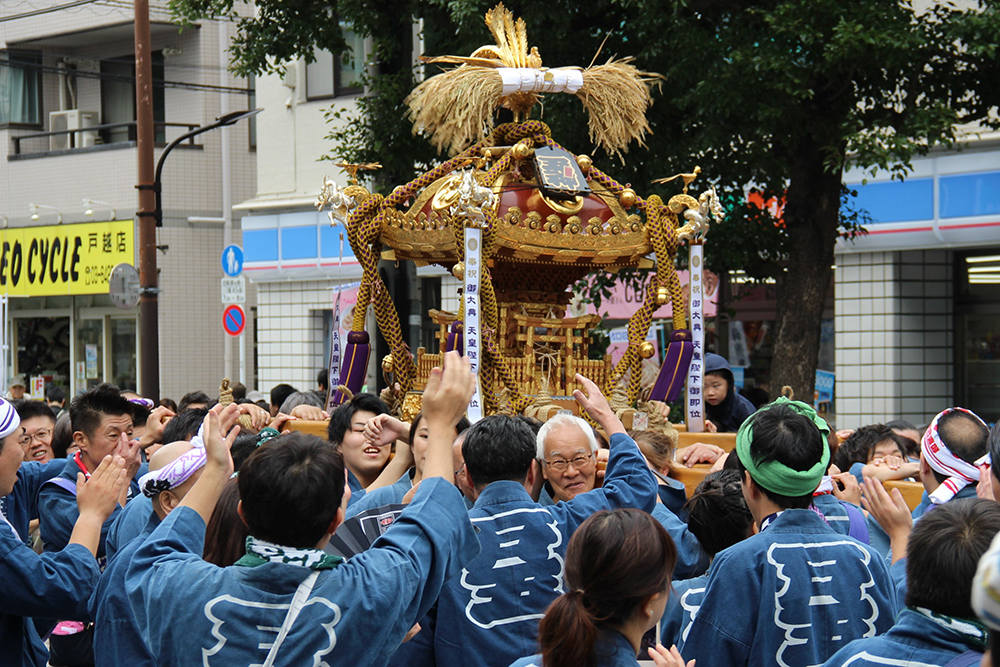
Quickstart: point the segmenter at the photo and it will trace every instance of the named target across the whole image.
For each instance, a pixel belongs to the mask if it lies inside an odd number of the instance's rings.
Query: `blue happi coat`
[[[865,516],[860,509],[848,502],[839,500],[831,492],[814,496],[813,501],[814,507],[823,514],[829,526],[839,533],[852,536],[866,544],[870,543],[870,534]]]
[[[109,563],[102,574],[89,604],[94,622],[94,649],[95,665],[121,665],[131,667],[156,667],[156,662],[142,639],[125,590],[126,574],[136,551],[160,523],[158,516],[150,509],[146,516],[146,522],[138,535],[122,545],[115,555],[109,557]],[[126,511],[139,500],[138,499],[126,507]]]
[[[42,485],[38,498],[41,537],[46,552],[61,551],[68,543],[74,526],[79,515],[75,493],[68,490],[50,481]],[[105,546],[109,529],[122,510],[117,504],[113,512],[103,525],[97,555],[102,561],[105,557]],[[78,473],[83,472],[74,459],[65,460],[64,470],[56,477],[71,481],[75,486]],[[137,479],[148,471],[148,465],[144,464],[130,482],[130,498],[135,498],[139,493]]]
[[[391,504],[397,504],[402,503],[403,497],[413,488],[412,480],[415,470],[412,468],[391,486],[383,487],[367,492],[356,502],[351,502],[346,512],[346,518],[350,518],[364,511]]]
[[[17,481],[11,494],[0,498],[0,510],[24,541],[29,540],[29,527],[30,521],[39,518],[38,505],[38,494],[41,487],[46,481],[60,474],[65,466],[65,459],[57,459],[44,464],[36,462],[22,462],[17,472]]]
[[[762,532],[719,553],[711,566],[702,604],[680,649],[686,660],[696,659],[699,665],[800,667],[820,664],[850,641],[886,632],[892,625],[897,611],[894,587],[884,560],[870,547],[836,532],[812,509],[790,509],[779,514]]]
[[[682,640],[686,638],[691,625],[700,607],[708,579],[708,574],[690,579],[672,582],[672,587],[661,622],[661,644],[667,647],[675,644],[680,645]]]
[[[78,544],[69,544],[60,552],[39,555],[26,546],[10,526],[0,522],[0,663],[5,667],[23,666],[44,667],[48,660],[48,652],[41,640],[30,617],[88,620],[87,602],[98,580],[99,572],[96,560],[86,547]]]
[[[393,663],[412,667],[435,665],[451,667],[462,664],[505,667],[515,660],[536,651],[537,624],[549,604],[564,591],[563,581],[565,545],[576,528],[595,512],[603,509],[636,508],[651,512],[655,506],[656,482],[636,444],[625,433],[611,435],[609,460],[603,487],[547,507],[534,503],[520,482],[500,481],[486,485],[469,514],[482,544],[482,553],[462,570],[461,576],[447,582],[432,613],[421,621],[422,631],[401,648]]]
[[[904,609],[899,615],[895,625],[881,636],[856,640],[841,649],[825,663],[825,667],[879,667],[887,665],[902,667],[921,667],[944,666],[958,656],[970,650],[960,634],[911,609]]]
[[[635,650],[629,641],[618,632],[611,631],[600,639],[595,646],[596,667],[638,667]],[[542,667],[542,657],[540,653],[514,661],[509,667]],[[641,656],[646,660],[649,656]]]
[[[425,479],[412,502],[391,528],[366,551],[330,570],[323,570],[278,653],[276,665],[385,665],[407,632],[435,601],[444,581],[459,574],[463,566],[480,550],[461,494],[447,479]],[[157,666],[244,667],[263,662],[281,627],[298,586],[309,576],[310,570],[299,565],[271,562],[255,567],[234,566],[220,568],[202,560],[205,524],[197,513],[183,505],[171,513],[134,554],[126,578],[126,590],[142,636],[156,658]]]
[[[709,564],[709,559],[704,553],[699,542],[693,533],[688,529],[688,525],[662,503],[656,503],[651,515],[661,523],[674,542],[677,549],[677,560],[673,574],[675,578],[684,579],[698,576],[706,572]]]
[[[118,550],[143,532],[153,510],[151,498],[139,493],[138,496],[129,501],[116,518],[108,530],[106,541],[106,556],[109,561],[113,558]]]

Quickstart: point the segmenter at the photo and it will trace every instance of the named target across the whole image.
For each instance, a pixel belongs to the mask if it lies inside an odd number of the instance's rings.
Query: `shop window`
[[[17,362],[17,372],[24,375],[29,384],[28,390],[33,391],[31,379],[40,376],[68,391],[70,375],[70,317],[20,317],[15,319]],[[34,394],[34,398],[43,398]]]
[[[78,321],[76,325],[76,391],[89,389],[104,382],[104,319],[88,319]]]
[[[123,390],[138,391],[137,372],[137,321],[133,318],[111,318],[109,321],[110,329],[111,355],[111,382]]]
[[[306,65],[306,91],[308,100],[329,98],[360,94],[363,90],[362,79],[364,64],[364,38],[358,35],[345,23],[341,21],[341,27],[348,49],[338,57],[328,50],[316,50],[314,61]]]
[[[19,51],[0,51],[0,126],[13,125],[42,126],[42,79],[41,70],[42,58],[40,53]]]
[[[252,110],[256,108],[257,101],[256,92],[256,77],[252,72],[248,77],[248,109]],[[256,150],[257,146],[257,117],[255,116],[248,119],[249,143],[250,150]]]

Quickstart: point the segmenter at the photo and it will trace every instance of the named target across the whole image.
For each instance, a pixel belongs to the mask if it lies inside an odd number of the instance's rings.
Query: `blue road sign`
[[[246,321],[245,313],[241,306],[233,304],[225,308],[223,315],[223,326],[226,333],[232,336],[238,336],[243,332]]]
[[[221,262],[224,273],[230,277],[236,277],[240,275],[243,269],[244,256],[242,247],[232,244],[224,248],[221,257]]]

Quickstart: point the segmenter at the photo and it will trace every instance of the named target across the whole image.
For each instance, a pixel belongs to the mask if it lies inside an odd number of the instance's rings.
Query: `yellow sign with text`
[[[0,233],[0,292],[12,295],[40,296],[108,294],[110,272],[119,263],[134,264],[135,253],[134,238],[134,224],[132,220],[3,229]]]

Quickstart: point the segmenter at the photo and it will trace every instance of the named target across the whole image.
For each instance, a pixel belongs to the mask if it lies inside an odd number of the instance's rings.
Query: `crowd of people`
[[[944,408],[924,430],[902,421],[836,432],[810,405],[784,397],[757,407],[738,394],[726,360],[706,354],[705,396],[711,430],[736,433],[733,451],[701,443],[680,450],[673,429],[627,431],[596,385],[577,375],[579,416],[563,412],[542,423],[523,416],[491,415],[471,425],[464,415],[476,381],[463,357],[450,352],[423,391],[421,414],[404,423],[375,395],[360,393],[327,414],[325,373],[312,391],[277,385],[268,397],[234,386],[231,404],[197,391],[160,404],[104,383],[66,401],[57,391],[45,401],[25,400],[23,378],[14,378],[0,414],[0,665],[357,665],[541,667],[611,667],[647,660],[660,667],[910,665],[991,666],[991,632],[1000,628],[1000,473],[989,461],[1000,454],[1000,428],[959,407]],[[332,537],[367,515],[377,517],[383,534],[368,548],[345,558],[329,546]],[[670,472],[700,464],[713,468],[690,496]],[[912,511],[889,480],[911,480],[924,488],[923,501]],[[328,419],[325,439],[288,427],[298,420]]]

